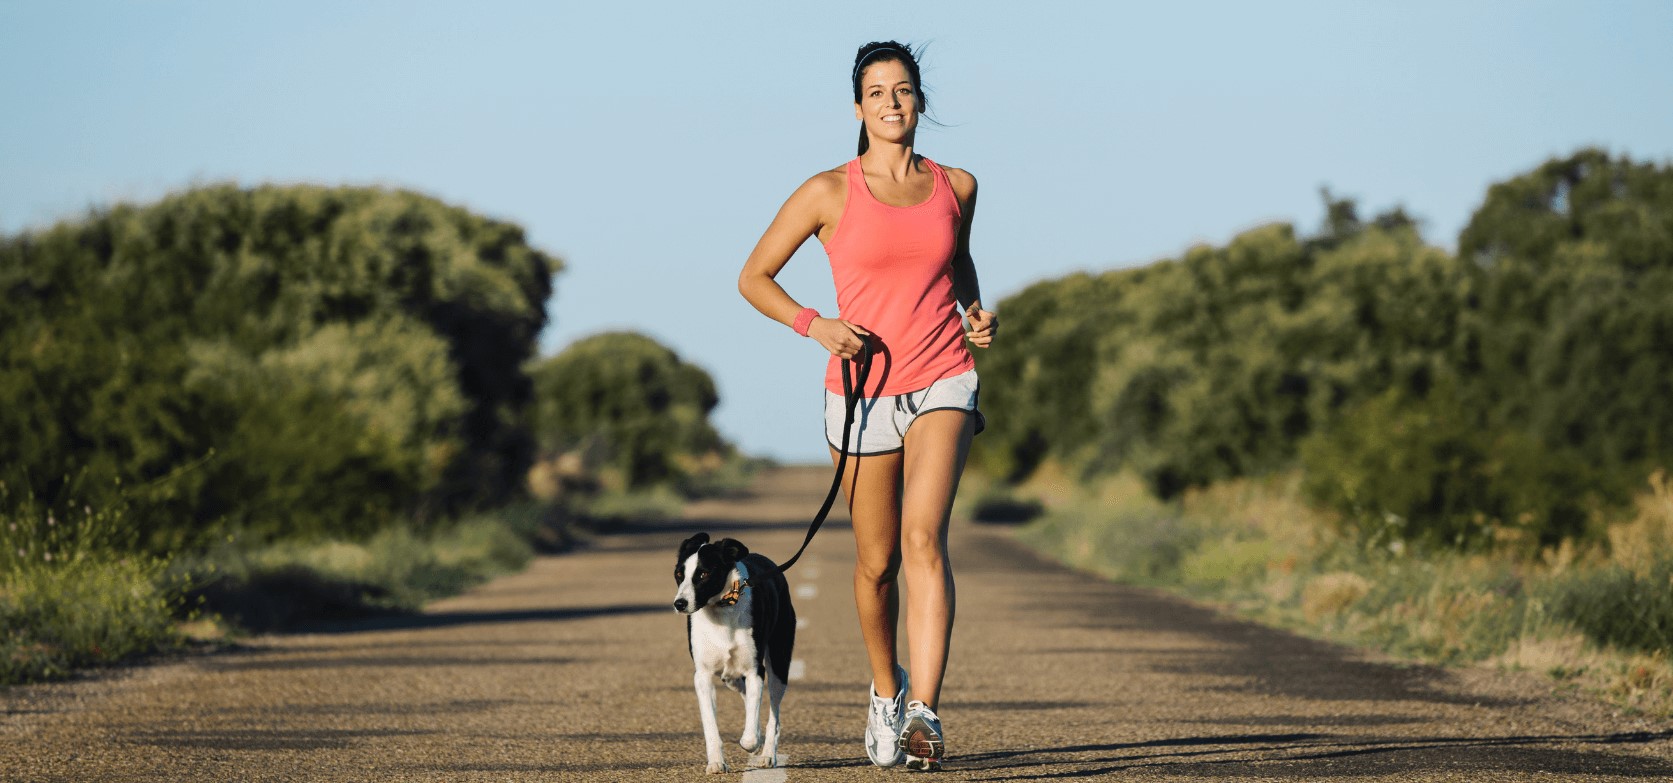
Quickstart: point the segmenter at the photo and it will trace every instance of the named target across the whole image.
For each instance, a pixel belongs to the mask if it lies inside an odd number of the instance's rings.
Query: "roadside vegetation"
[[[1657,713],[1669,714],[1673,633],[1673,511],[1665,471],[1673,460],[1673,309],[1673,169],[1584,150],[1493,186],[1451,252],[1425,244],[1402,208],[1362,220],[1354,203],[1327,194],[1324,227],[1312,237],[1275,224],[1147,266],[1044,281],[1004,301],[1008,337],[977,357],[984,375],[996,379],[982,402],[997,411],[972,460],[992,481],[977,510],[1041,508],[1021,537],[1079,567],[1224,603],[1252,616],[1417,658],[1447,662],[1489,661],[1537,669]]]
[[[737,485],[750,466],[707,425],[715,388],[707,375],[643,336],[615,334],[544,361],[534,357],[559,261],[526,244],[522,229],[410,192],[375,188],[217,185],[188,190],[148,205],[121,204],[40,230],[0,237],[0,437],[0,684],[60,678],[84,668],[189,645],[379,612],[405,611],[524,565],[535,552],[562,550],[601,525],[674,507],[687,495]],[[609,377],[615,408],[586,407],[574,394],[576,383],[632,355],[678,370],[674,374]]]
[[[1381,650],[1402,658],[1449,664],[1491,665],[1538,672],[1631,709],[1662,716],[1673,715],[1673,667],[1668,654],[1673,633],[1673,489],[1659,473],[1631,516],[1610,526],[1604,541],[1527,550],[1496,548],[1466,551],[1346,529],[1336,515],[1320,510],[1304,496],[1300,474],[1290,473],[1251,479],[1233,479],[1190,490],[1169,501],[1158,500],[1134,475],[1109,476],[1091,488],[1035,478],[1000,495],[1044,500],[1044,512],[1016,531],[1019,539],[1032,548],[1079,569],[1125,583],[1165,589],[1218,605],[1242,616],[1334,641]]]

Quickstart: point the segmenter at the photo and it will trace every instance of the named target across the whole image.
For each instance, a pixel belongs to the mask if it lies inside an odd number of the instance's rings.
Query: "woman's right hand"
[[[832,354],[844,359],[852,359],[857,356],[871,335],[868,331],[845,320],[817,317],[809,325],[808,336],[814,338]]]

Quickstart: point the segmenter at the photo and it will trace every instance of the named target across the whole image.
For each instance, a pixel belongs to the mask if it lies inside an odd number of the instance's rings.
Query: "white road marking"
[[[751,769],[744,772],[742,777],[743,783],[784,783],[787,779],[787,772],[782,766],[788,764],[787,756],[779,752],[777,760],[780,767],[767,769]]]
[[[788,674],[789,681],[793,682],[801,680],[805,677],[805,671],[806,667],[804,659],[793,658],[791,662]]]
[[[796,598],[809,599],[817,598],[818,593],[817,585],[810,583],[801,583],[795,589],[795,594]]]
[[[795,623],[797,630],[805,629],[808,625],[808,619],[804,616],[798,616]]]

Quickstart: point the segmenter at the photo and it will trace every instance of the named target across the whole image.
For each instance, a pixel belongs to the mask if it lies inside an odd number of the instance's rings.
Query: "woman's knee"
[[[946,553],[943,537],[935,530],[908,530],[902,532],[902,556],[908,567],[932,566],[938,565],[945,560]]]
[[[862,556],[857,559],[855,572],[857,581],[880,586],[892,583],[896,580],[901,564],[900,554],[897,549],[886,556]]]

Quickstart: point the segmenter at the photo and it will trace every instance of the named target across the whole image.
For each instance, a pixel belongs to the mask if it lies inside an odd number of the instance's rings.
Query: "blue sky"
[[[594,331],[627,327],[647,332],[714,374],[723,398],[716,424],[747,451],[793,460],[823,459],[819,409],[822,350],[754,312],[735,292],[736,271],[784,198],[808,175],[852,158],[856,131],[847,77],[855,48],[872,39],[930,42],[924,69],[933,111],[948,127],[920,133],[919,152],[977,174],[983,189],[972,245],[989,305],[1031,282],[1073,271],[1142,264],[1274,220],[1318,227],[1321,185],[1358,199],[1369,212],[1400,204],[1424,220],[1428,240],[1449,247],[1490,184],[1588,144],[1662,163],[1673,157],[1673,2],[1493,2],[897,3],[893,4],[422,2],[0,2],[0,232],[41,226],[117,200],[149,200],[196,183],[219,181],[375,184],[411,188],[526,227],[533,243],[566,259],[542,344],[547,353]],[[833,313],[829,267],[812,240],[779,277],[793,297]]]

